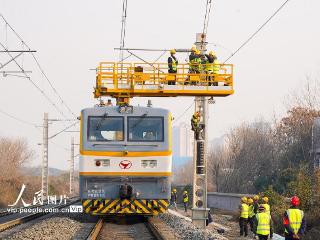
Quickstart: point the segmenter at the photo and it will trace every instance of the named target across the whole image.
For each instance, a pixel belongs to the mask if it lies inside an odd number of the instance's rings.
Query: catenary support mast
[[[197,226],[202,228],[206,228],[206,221],[208,217],[207,198],[207,156],[208,122],[208,118],[209,114],[208,109],[208,98],[204,96],[195,97],[195,112],[200,112],[200,125],[204,126],[203,130],[201,130],[200,137],[199,139],[194,138],[194,155],[193,159],[194,163],[193,188],[193,199],[192,218],[192,222]],[[200,50],[202,54],[205,54],[206,48],[207,43],[204,34],[198,33],[197,35],[195,44],[198,50]]]
[[[70,196],[72,196],[74,192],[74,144],[75,146],[74,142],[74,138],[72,136],[71,141],[71,147],[70,164],[70,177],[69,190]]]

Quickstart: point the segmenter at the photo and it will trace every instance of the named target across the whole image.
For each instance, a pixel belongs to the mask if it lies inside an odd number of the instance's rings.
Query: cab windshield
[[[164,121],[163,117],[147,117],[143,115],[144,116],[136,117],[128,117],[128,141],[139,142],[160,142],[164,141],[164,131],[163,124],[164,126]]]
[[[124,118],[122,117],[115,117],[103,116],[99,117],[93,116],[95,117],[89,117],[88,120],[88,141],[124,141]]]

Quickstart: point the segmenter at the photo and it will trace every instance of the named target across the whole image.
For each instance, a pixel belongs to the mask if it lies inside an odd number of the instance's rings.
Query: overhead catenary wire
[[[122,16],[121,27],[120,44],[120,49],[124,48],[125,44],[126,31],[126,27],[127,9],[127,0],[123,0],[122,5]],[[124,55],[122,49],[120,52],[120,57],[119,61],[122,62],[123,62],[123,59]]]
[[[76,118],[77,117],[76,115],[66,103],[61,96],[48,77],[34,53],[31,49],[25,42],[22,38],[8,22],[1,13],[0,15],[1,17],[6,24],[13,32],[27,49],[29,50],[29,52],[33,58],[41,73],[49,84],[50,86],[54,92],[58,97],[61,102],[61,104],[65,106],[68,111]],[[8,49],[5,50],[8,51]]]
[[[153,61],[153,64],[157,62],[166,52],[167,51],[163,51],[159,57],[157,57],[157,59]]]
[[[8,113],[5,111],[1,109],[0,108],[0,113],[6,116],[19,122],[27,125],[32,126],[38,129],[38,128],[37,124],[29,122],[30,121],[26,121],[9,113]]]
[[[159,70],[159,72],[165,73],[164,72],[153,65],[155,63],[151,63],[147,61],[135,54],[128,50],[126,51],[129,53],[140,60],[149,65],[155,69]]]
[[[34,123],[27,121],[24,120],[15,116],[0,109],[0,113],[16,121],[26,125],[31,126],[35,128],[36,128],[37,131],[41,132],[39,128],[41,127]],[[66,151],[70,151],[70,149],[68,149],[56,143],[51,139],[50,138],[50,142],[57,147],[62,149]]]
[[[223,63],[223,64],[227,62],[229,60],[235,55],[246,45],[264,28],[281,10],[285,7],[290,0],[286,0],[265,22],[252,34],[251,33],[250,37],[241,44],[240,47],[238,47],[236,51],[231,54]]]
[[[174,122],[178,121],[181,117],[183,117],[186,113],[194,104],[194,102],[193,102],[185,109],[186,110],[175,119],[172,121]]]
[[[18,62],[14,58],[10,52],[7,52],[7,53],[9,56],[15,63],[21,71],[25,76],[32,84],[51,104],[64,118],[66,118],[65,114],[61,111],[51,98],[45,93],[43,89],[42,89],[32,80],[30,76],[28,76],[24,70]],[[3,45],[0,41],[0,45],[6,50],[9,50]]]
[[[69,129],[79,123],[77,122],[75,122],[73,123],[60,131],[48,138],[49,139],[51,139],[55,137],[61,133],[62,133]]]
[[[207,31],[210,18],[211,7],[212,5],[212,0],[207,0],[206,6],[206,10],[204,20],[203,29],[202,33],[205,35],[206,35]]]

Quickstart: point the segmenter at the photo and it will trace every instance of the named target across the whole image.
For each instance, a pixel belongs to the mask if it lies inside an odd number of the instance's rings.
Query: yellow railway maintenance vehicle
[[[91,108],[83,109],[81,116],[80,161],[79,165],[80,177],[80,195],[85,212],[94,215],[154,215],[165,212],[168,208],[171,191],[172,157],[171,113],[166,109],[150,107],[130,106],[129,99],[136,96],[145,97],[209,96],[227,96],[233,94],[233,66],[229,64],[221,64],[219,74],[189,73],[189,64],[179,64],[177,74],[168,73],[167,64],[163,63],[150,64],[142,63],[119,63],[101,62],[97,69],[96,84],[94,95],[97,98],[105,96],[110,96],[116,98],[118,106],[109,106],[101,105]],[[169,85],[168,81],[174,81],[174,85]]]

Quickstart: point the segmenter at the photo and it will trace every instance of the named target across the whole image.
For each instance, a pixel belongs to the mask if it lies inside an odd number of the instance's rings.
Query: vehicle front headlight
[[[95,159],[95,164],[98,168],[100,166],[109,167],[110,165],[110,159]]]

